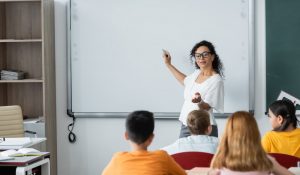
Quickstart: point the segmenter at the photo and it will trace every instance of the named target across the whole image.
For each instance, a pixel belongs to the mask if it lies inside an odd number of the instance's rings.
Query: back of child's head
[[[296,110],[294,105],[290,100],[286,99],[283,100],[278,100],[273,102],[269,107],[269,108],[276,117],[277,117],[280,115],[282,116],[283,120],[283,122],[281,126],[277,128],[274,128],[274,130],[279,131],[285,131],[291,123],[294,128],[298,127],[297,126],[298,121],[296,115]]]
[[[188,128],[191,134],[196,135],[205,135],[207,132],[208,128],[210,125],[210,117],[208,112],[204,110],[193,110],[188,114],[187,123]]]
[[[128,138],[133,142],[137,144],[141,144],[145,142],[153,133],[154,129],[154,120],[153,113],[148,111],[135,111],[131,113],[130,113],[127,118],[126,121],[126,130],[128,134]]]
[[[254,117],[251,113],[244,111],[237,111],[230,116],[227,121],[224,133],[218,148],[217,152],[212,160],[211,167],[219,169],[222,168],[227,168],[234,171],[268,171],[272,169],[272,164],[262,147],[260,139],[260,133],[256,121]]]

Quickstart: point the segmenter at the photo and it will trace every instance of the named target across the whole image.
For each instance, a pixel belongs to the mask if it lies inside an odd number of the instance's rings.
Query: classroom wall
[[[67,0],[55,0],[55,22],[56,74],[57,123],[58,175],[70,175],[75,174],[79,175],[94,174],[100,174],[102,170],[107,164],[114,152],[129,149],[127,142],[123,139],[124,131],[124,119],[108,118],[97,118],[77,119],[76,122],[74,132],[77,136],[77,143],[69,143],[67,127],[71,120],[66,114],[67,104],[67,80],[66,37],[66,4]],[[262,134],[270,128],[267,117],[264,116],[265,109],[264,109],[266,97],[265,92],[265,33],[264,8],[265,0],[256,0],[256,29],[256,43],[255,70],[256,74],[255,79],[255,114]],[[156,120],[155,137],[154,141],[150,149],[156,149],[172,142],[178,138],[180,123],[175,119],[170,119],[166,120]],[[219,136],[223,133],[224,126],[226,121],[225,119],[217,119],[219,130]]]

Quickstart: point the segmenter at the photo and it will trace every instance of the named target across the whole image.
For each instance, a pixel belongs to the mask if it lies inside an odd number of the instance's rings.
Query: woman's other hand
[[[196,92],[192,98],[192,102],[194,103],[198,103],[201,102],[201,96],[199,92]]]
[[[194,103],[198,103],[198,105],[199,109],[207,110],[211,110],[209,109],[211,108],[209,104],[208,104],[203,101],[202,100],[201,94],[198,92],[196,92],[192,98],[192,102]]]

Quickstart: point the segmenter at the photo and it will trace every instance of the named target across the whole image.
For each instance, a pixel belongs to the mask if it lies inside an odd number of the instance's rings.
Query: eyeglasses
[[[200,60],[201,58],[205,58],[210,57],[208,56],[212,53],[210,52],[206,51],[202,53],[196,53],[195,52],[194,57],[196,60]]]

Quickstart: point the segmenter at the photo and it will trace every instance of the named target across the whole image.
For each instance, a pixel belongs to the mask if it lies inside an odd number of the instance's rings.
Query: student
[[[191,134],[191,136],[180,138],[174,143],[170,145],[163,148],[162,149],[168,152],[169,155],[175,154],[181,152],[189,152],[193,151],[200,152],[205,152],[213,154],[215,153],[218,145],[218,139],[217,137],[209,136],[210,132],[211,134],[212,127],[210,123],[210,117],[208,112],[204,110],[194,110],[188,114],[187,125],[189,130]]]
[[[279,153],[291,155],[300,158],[300,128],[297,128],[297,123],[299,123],[296,116],[296,110],[294,104],[289,100],[279,100],[272,103],[269,107],[268,112],[268,116],[273,129],[273,131],[270,131],[265,134],[262,140],[262,145],[266,152],[271,153]]]
[[[125,137],[129,142],[133,151],[127,152],[120,152],[115,154],[110,162],[107,166],[102,173],[102,175],[139,175],[143,174],[160,175],[168,174],[169,175],[186,175],[185,171],[175,162],[173,158],[169,156],[166,152],[161,150],[155,151],[148,151],[147,148],[151,143],[154,137],[153,131],[154,129],[154,120],[153,113],[146,111],[136,111],[128,115],[126,122],[126,126]]]
[[[218,148],[217,152],[214,157],[211,163],[211,167],[215,170],[210,174],[231,175],[267,175],[272,173],[280,175],[288,175],[292,174],[286,169],[277,163],[275,159],[267,156],[261,145],[260,140],[260,135],[256,121],[254,117],[248,112],[243,111],[239,111],[232,114],[229,118],[226,125],[225,131]]]
[[[191,60],[194,64],[196,69],[193,73],[187,76],[176,68],[171,61],[171,56],[169,52],[165,50],[163,52],[163,58],[166,66],[177,80],[184,86],[184,102],[180,114],[179,119],[182,124],[179,138],[186,137],[190,135],[186,122],[188,113],[199,108],[198,107],[199,105],[201,109],[204,109],[208,111],[210,115],[210,120],[212,127],[211,137],[212,136],[218,137],[218,133],[217,124],[214,117],[213,113],[213,109],[219,112],[223,112],[224,104],[224,94],[223,71],[223,65],[217,53],[213,44],[208,41],[204,40],[200,42],[195,44],[191,50],[190,55]]]

